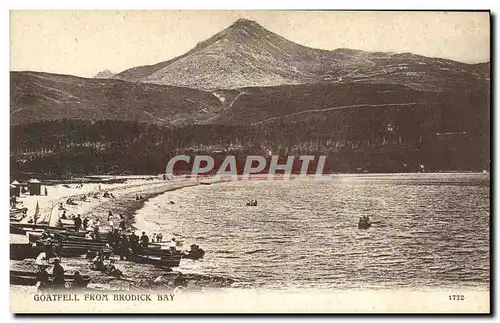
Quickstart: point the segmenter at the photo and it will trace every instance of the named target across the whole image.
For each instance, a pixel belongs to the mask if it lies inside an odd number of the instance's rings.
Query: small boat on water
[[[358,225],[358,229],[366,229],[370,228],[372,224],[369,218],[367,217],[363,217],[359,219]]]
[[[21,285],[32,286],[36,285],[37,281],[36,276],[36,272],[24,271],[10,270],[10,285]],[[66,282],[72,283],[74,280],[74,276],[67,273],[64,277]],[[91,278],[87,275],[82,275],[85,286],[90,282]],[[53,275],[49,273],[49,278],[53,279]]]
[[[252,201],[248,201],[246,202],[246,206],[257,206],[257,200],[250,200]]]
[[[181,257],[188,259],[197,260],[202,259],[205,253],[206,252],[202,249],[196,244],[192,244],[191,247],[191,248],[187,253],[183,253],[183,256]]]

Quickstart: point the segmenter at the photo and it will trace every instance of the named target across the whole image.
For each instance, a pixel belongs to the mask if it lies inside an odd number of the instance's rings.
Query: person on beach
[[[89,222],[88,218],[85,217],[83,220],[82,224],[83,226],[83,230],[86,231],[88,226]]]
[[[49,265],[49,258],[47,252],[43,251],[36,257],[35,264],[41,267]]]
[[[97,226],[95,226],[93,230],[93,240],[98,241],[99,241],[99,227]]]
[[[97,251],[96,256],[92,260],[92,264],[91,269],[94,270],[102,271],[104,268],[104,258],[101,253],[101,252]]]
[[[73,278],[73,282],[71,285],[71,289],[76,290],[80,290],[85,288],[86,286],[83,276],[77,271],[75,271]]]
[[[172,251],[176,251],[177,244],[176,241],[175,237],[173,237],[170,242],[169,245],[169,249]]]
[[[45,186],[44,191],[46,197],[48,194],[47,188]]]
[[[149,239],[149,238],[144,231],[143,233],[142,231],[142,235],[140,241],[141,239],[141,247],[146,248],[148,247]]]
[[[123,273],[118,269],[115,266],[112,262],[112,261],[107,264],[106,263],[103,272],[108,275],[111,276],[119,278],[119,277],[123,276]]]
[[[125,219],[123,215],[124,214],[120,214],[120,219],[119,226],[122,231],[125,231],[126,229],[126,224]]]
[[[113,231],[114,228],[113,215],[111,211],[108,211],[108,219],[107,217],[108,224],[110,228],[110,232]]]
[[[48,237],[44,242],[43,249],[46,256],[47,261],[49,261],[47,260],[56,256],[55,251],[52,245],[52,238]],[[40,255],[39,256],[40,258]]]
[[[158,233],[154,232],[152,238],[152,242],[156,242],[157,240],[156,241],[157,237],[156,239],[157,235],[157,234]]]
[[[130,246],[134,254],[137,254],[139,247],[139,237],[134,233],[136,232],[132,232],[132,233],[130,236]]]
[[[49,275],[46,270],[47,266],[42,265],[38,265],[38,270],[36,274],[36,278],[37,282],[36,285],[39,292],[43,292],[48,289],[49,283],[50,285]]]
[[[63,246],[63,238],[62,236],[58,236],[57,238],[57,242],[55,246],[53,246],[54,250],[56,256],[60,254],[62,250]]]
[[[74,220],[74,227],[76,232],[80,232],[79,231],[82,225],[82,218],[81,220],[80,214],[77,214],[76,218]]]
[[[110,244],[108,243],[106,243],[106,244],[103,248],[101,253],[104,259],[109,259],[113,251],[113,250]]]
[[[157,241],[158,243],[163,241],[162,240],[163,236],[162,233],[158,233],[157,236]]]
[[[129,255],[129,242],[126,235],[124,234],[122,234],[120,241],[120,260],[128,259]]]
[[[118,248],[120,243],[120,234],[119,229],[114,229],[114,231],[112,235],[112,242],[111,246],[112,246],[114,252],[119,249]]]
[[[97,241],[99,240],[99,235],[100,221],[97,219],[94,225],[93,230],[93,239]]]
[[[67,219],[66,212],[67,211],[63,211],[63,212],[60,218],[63,219]]]
[[[107,240],[111,247],[112,246],[113,246],[115,242],[115,239],[114,230],[109,230],[107,234]]]
[[[54,281],[53,279],[53,284],[55,288],[64,288],[65,281],[64,276],[64,268],[61,266],[59,258],[55,258],[54,261],[53,273]]]

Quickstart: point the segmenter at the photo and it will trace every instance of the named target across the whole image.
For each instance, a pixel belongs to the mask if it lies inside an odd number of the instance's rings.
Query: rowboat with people
[[[370,228],[372,224],[368,216],[361,216],[358,222],[358,229],[366,229]]]
[[[251,200],[246,202],[246,206],[257,206],[257,202],[258,204],[257,200]]]

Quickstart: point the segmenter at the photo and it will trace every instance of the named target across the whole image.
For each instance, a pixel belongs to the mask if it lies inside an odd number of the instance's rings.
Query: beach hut
[[[14,195],[18,197],[20,196],[21,184],[16,180],[14,180],[10,185],[10,196],[12,196]]]
[[[28,182],[28,188],[31,196],[32,195],[41,195],[41,183],[39,180],[35,179],[30,179]]]

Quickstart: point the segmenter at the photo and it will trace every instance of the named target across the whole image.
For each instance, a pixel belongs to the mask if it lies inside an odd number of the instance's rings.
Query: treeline
[[[420,170],[423,164],[427,170],[480,170],[489,168],[489,118],[484,113],[473,118],[446,118],[446,111],[435,106],[401,109],[344,110],[321,115],[306,116],[300,120],[288,120],[281,118],[256,124],[237,125],[217,124],[193,124],[174,127],[130,121],[106,120],[95,121],[85,120],[58,120],[11,126],[11,175],[17,178],[27,173],[57,178],[91,174],[154,174],[163,173],[169,158],[179,154],[212,154],[220,162],[225,155],[235,155],[241,165],[247,155],[301,155],[306,154],[327,155],[327,170],[333,172],[399,172]]]

